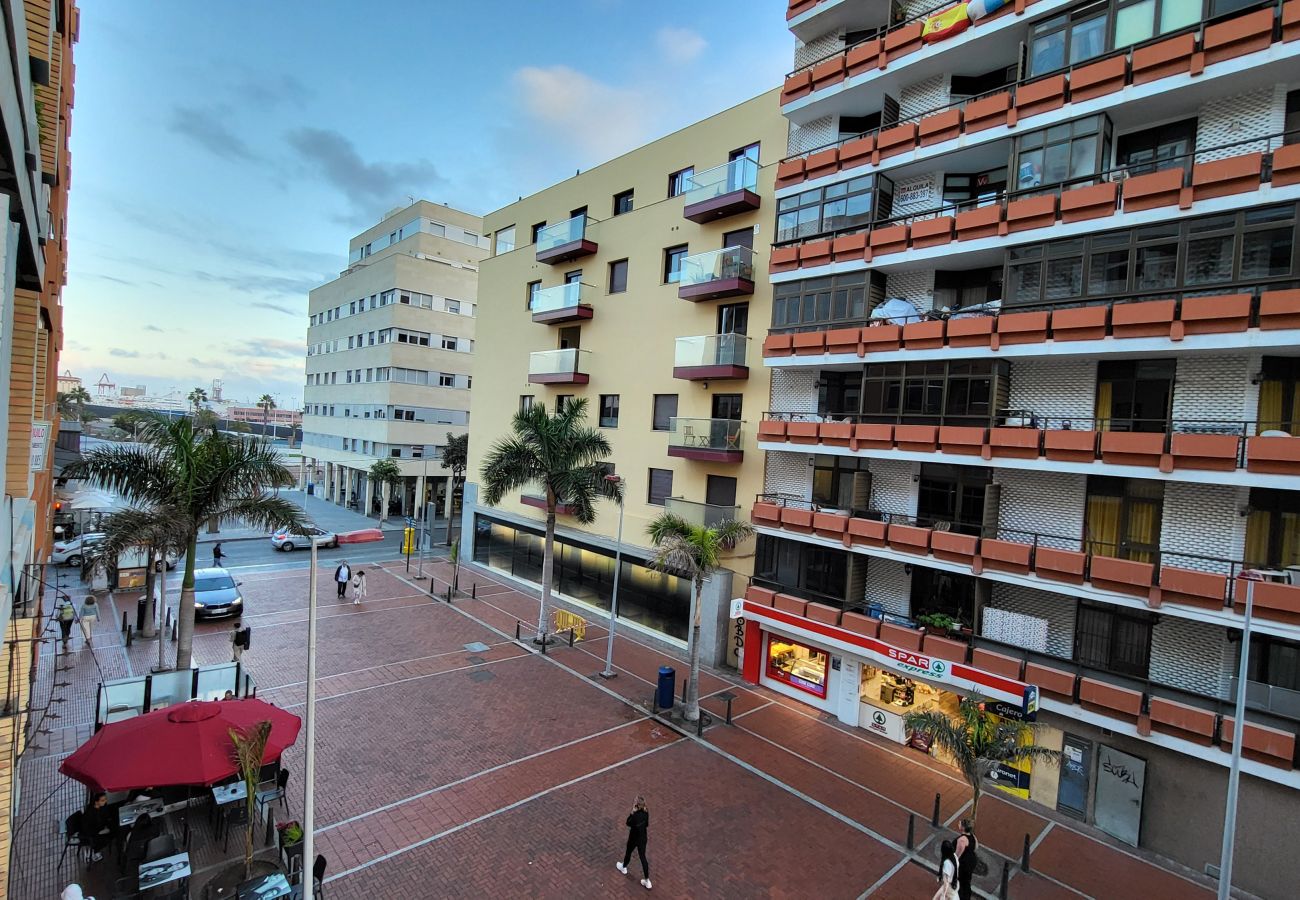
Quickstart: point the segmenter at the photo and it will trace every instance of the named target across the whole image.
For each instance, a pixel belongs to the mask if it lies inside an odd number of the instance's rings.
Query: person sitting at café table
[[[100,792],[94,795],[90,803],[83,812],[82,825],[82,834],[90,843],[92,850],[92,861],[97,862],[103,858],[102,849],[115,839],[119,831],[119,826],[116,812],[107,805],[107,794]]]
[[[132,797],[132,802],[141,802],[156,799],[162,799],[163,795],[161,791],[155,787],[150,786],[143,789],[136,791]]]

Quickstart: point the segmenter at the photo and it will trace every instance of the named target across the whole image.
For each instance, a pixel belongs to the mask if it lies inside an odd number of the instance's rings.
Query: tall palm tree
[[[202,408],[204,403],[208,402],[208,396],[206,390],[201,387],[196,387],[188,394],[187,398],[197,414]]]
[[[904,720],[908,731],[923,734],[952,758],[972,788],[973,796],[969,819],[975,823],[985,779],[1002,764],[1013,764],[1027,761],[1058,764],[1061,756],[1060,751],[1034,745],[1036,726],[1027,723],[1005,719],[986,711],[984,699],[978,696],[962,698],[956,718],[935,709],[907,713]]]
[[[156,415],[141,416],[137,444],[101,446],[64,469],[68,478],[88,479],[121,494],[129,503],[142,508],[171,507],[182,524],[181,538],[186,549],[185,571],[178,617],[177,669],[186,669],[191,665],[194,618],[194,576],[197,539],[204,521],[239,520],[270,530],[286,527],[300,532],[307,527],[302,509],[267,491],[292,485],[293,479],[268,441],[238,441],[213,430],[200,431],[189,418],[170,419]]]
[[[701,599],[704,583],[722,568],[721,561],[722,554],[733,549],[756,532],[750,523],[726,519],[710,525],[696,525],[673,513],[665,513],[649,523],[648,533],[656,549],[650,562],[651,568],[690,579],[692,586],[690,621],[691,625],[688,647],[689,671],[685,693],[685,719],[693,722],[699,719],[699,688],[701,616]]]
[[[450,486],[447,498],[448,504],[447,546],[452,546],[452,539],[455,514],[455,500],[457,488],[464,477],[468,464],[468,434],[455,435],[448,432],[443,454],[443,464],[451,473]]]
[[[276,408],[276,403],[272,396],[268,394],[263,394],[259,399],[256,405],[262,409],[263,417],[263,437],[267,436],[270,412]]]
[[[499,504],[508,494],[521,489],[542,489],[546,507],[545,532],[537,642],[545,641],[547,613],[551,597],[554,565],[553,552],[557,508],[563,504],[578,523],[589,526],[596,518],[596,498],[603,497],[622,502],[622,483],[605,479],[606,470],[601,464],[611,453],[610,443],[599,431],[585,424],[586,399],[581,397],[568,403],[552,416],[541,403],[515,413],[512,422],[513,434],[498,441],[486,454],[481,467],[484,503],[491,506]]]

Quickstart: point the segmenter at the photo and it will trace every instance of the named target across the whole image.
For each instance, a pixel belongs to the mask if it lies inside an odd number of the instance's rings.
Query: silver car
[[[196,618],[212,618],[226,616],[241,616],[243,609],[243,600],[238,588],[238,584],[226,569],[213,567],[198,569],[194,572],[194,584],[195,614]]]
[[[313,537],[317,540],[319,547],[337,547],[339,543],[338,535],[333,532],[323,530],[313,526],[308,526],[303,534],[296,534],[285,528],[280,529],[272,534],[270,539],[273,546],[278,550],[289,552],[299,548],[309,548]]]
[[[51,554],[51,562],[56,565],[80,566],[86,557],[93,549],[96,544],[102,542],[106,536],[102,533],[88,533],[68,540],[55,542]]]

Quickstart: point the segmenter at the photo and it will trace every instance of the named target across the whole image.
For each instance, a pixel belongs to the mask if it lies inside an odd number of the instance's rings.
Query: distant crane
[[[106,371],[96,383],[97,392],[97,396],[103,397],[107,396],[111,396],[116,387],[115,383],[111,381]]]
[[[215,403],[221,403],[222,401],[223,379],[213,379],[212,384],[212,389],[211,400]]]

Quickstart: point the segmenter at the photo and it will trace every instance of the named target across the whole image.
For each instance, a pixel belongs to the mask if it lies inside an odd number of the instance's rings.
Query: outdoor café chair
[[[312,894],[313,900],[316,898],[324,899],[323,884],[323,880],[325,875],[327,863],[325,856],[322,854],[318,854],[315,859],[313,866],[313,876]]]
[[[223,812],[221,821],[223,837],[223,853],[228,847],[230,832],[233,826],[240,826],[249,827],[248,809],[246,801],[229,804]]]
[[[90,844],[81,834],[83,819],[83,811],[75,811],[65,819],[65,842],[57,869],[61,869],[69,847],[76,847],[78,856],[84,854],[89,858],[93,850]]]
[[[173,855],[178,852],[175,838],[169,834],[163,834],[150,839],[146,847],[143,862],[149,862]]]
[[[259,810],[264,814],[267,807],[279,800],[287,813],[286,789],[290,771],[286,769],[280,769],[276,776],[275,787],[256,791],[256,803]]]

